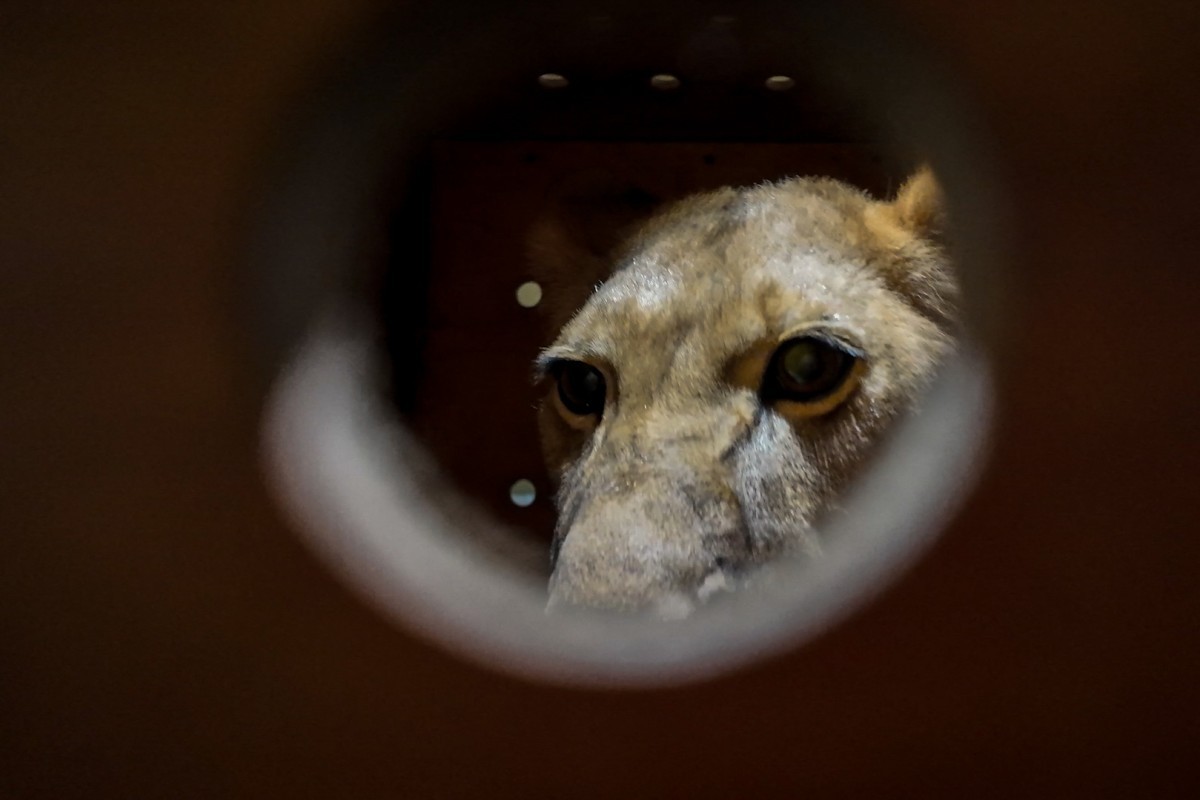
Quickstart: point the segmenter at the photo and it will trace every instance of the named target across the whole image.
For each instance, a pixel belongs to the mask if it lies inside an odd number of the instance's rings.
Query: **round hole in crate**
[[[517,506],[522,508],[526,508],[532,505],[536,499],[537,494],[535,485],[529,479],[519,479],[512,484],[509,491],[509,495],[512,503]]]
[[[1002,252],[997,195],[973,115],[945,74],[922,62],[898,25],[863,14],[782,2],[752,7],[712,39],[708,16],[669,2],[647,17],[634,3],[613,6],[612,27],[641,33],[597,62],[593,24],[568,3],[534,20],[492,10],[464,16],[451,4],[393,11],[298,118],[259,220],[251,257],[257,288],[253,326],[272,385],[263,425],[265,466],[276,492],[304,538],[350,586],[395,622],[471,659],[539,679],[570,683],[639,685],[675,683],[711,676],[807,640],[860,606],[924,550],[968,489],[981,458],[989,401],[987,346],[994,334]],[[547,615],[547,578],[556,549],[554,504],[514,490],[513,474],[558,496],[543,455],[537,406],[549,396],[533,376],[536,354],[576,310],[556,305],[572,291],[593,291],[588,275],[560,272],[536,280],[546,295],[528,311],[510,294],[529,271],[530,233],[553,208],[572,212],[585,260],[607,243],[598,227],[621,227],[672,192],[757,184],[789,174],[830,174],[885,196],[925,157],[931,160],[946,190],[964,296],[962,337],[923,399],[921,414],[900,417],[861,476],[846,489],[840,511],[822,520],[821,554],[779,559],[763,567],[757,584],[731,594],[714,572],[699,587],[709,602],[674,620],[561,609]],[[628,82],[664,63],[687,66],[688,89],[669,104]],[[581,91],[554,97],[532,85],[529,75],[566,77],[545,69],[567,63]],[[805,87],[763,107],[762,76],[779,74]],[[628,491],[630,484],[614,477],[610,492]]]
[[[535,281],[528,281],[521,284],[516,291],[516,298],[519,305],[525,308],[534,308],[541,302],[543,295],[543,291],[541,285]]]

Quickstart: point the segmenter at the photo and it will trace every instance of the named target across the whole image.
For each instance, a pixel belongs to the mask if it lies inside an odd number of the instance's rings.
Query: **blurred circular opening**
[[[599,25],[565,5],[533,22],[480,11],[465,28],[451,6],[396,13],[308,109],[275,180],[251,255],[258,287],[255,323],[269,368],[282,363],[264,418],[265,468],[299,531],[360,596],[386,616],[464,655],[528,676],[572,683],[660,684],[706,677],[809,638],[861,604],[922,551],[966,492],[981,459],[990,396],[985,348],[995,326],[1000,208],[971,116],[943,75],[923,64],[892,21],[842,12],[837,6],[763,3],[735,19],[668,4],[651,17],[623,5]],[[515,388],[502,404],[479,391],[481,376],[529,388],[531,360],[544,335],[521,309],[544,307],[557,289],[540,279],[520,282],[512,305],[512,275],[494,267],[502,255],[462,233],[474,226],[515,227],[521,192],[547,191],[568,165],[591,163],[591,172],[658,174],[681,193],[744,172],[753,182],[755,158],[855,178],[886,194],[918,162],[931,159],[947,191],[966,303],[967,332],[922,405],[922,412],[899,421],[824,530],[827,542],[820,560],[781,560],[764,569],[758,589],[725,596],[686,619],[669,622],[587,613],[545,614],[545,589],[554,512],[547,493],[531,405]],[[664,53],[690,66],[688,92],[644,106],[646,65],[664,62]],[[537,89],[567,87],[564,75],[540,71],[549,63],[572,64],[578,90],[556,97]],[[471,270],[469,281],[446,266]],[[459,246],[466,256],[445,260]]]

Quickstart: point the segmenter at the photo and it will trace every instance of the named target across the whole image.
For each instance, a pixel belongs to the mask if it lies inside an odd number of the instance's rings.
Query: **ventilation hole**
[[[519,479],[512,484],[510,488],[510,498],[514,505],[524,508],[532,505],[536,498],[536,488],[534,484],[527,479]]]
[[[543,296],[542,288],[539,283],[532,281],[521,284],[516,291],[516,298],[519,305],[526,308],[532,308],[537,306],[540,302]]]
[[[716,164],[716,156],[713,154],[704,154],[702,158],[703,163],[710,166]]]
[[[391,379],[422,363],[422,342],[436,320],[459,305],[451,287],[444,307],[422,301],[433,254],[414,267],[401,249],[434,213],[434,198],[481,148],[463,150],[409,190],[389,176],[422,169],[433,129],[454,135],[460,120],[486,119],[511,158],[510,177],[553,184],[582,165],[569,154],[582,153],[604,171],[601,149],[570,136],[567,150],[531,145],[526,122],[511,123],[501,110],[518,87],[490,77],[519,74],[530,57],[546,65],[579,64],[594,53],[594,37],[567,33],[521,53],[521,44],[539,39],[493,24],[445,45],[481,83],[447,92],[421,74],[442,67],[393,57],[455,22],[452,10],[425,30],[407,26],[386,37],[386,49],[346,55],[356,68],[332,96],[315,96],[277,182],[270,184],[252,255],[265,324],[261,332],[271,374],[279,374],[264,413],[263,436],[273,489],[314,548],[370,604],[413,631],[487,666],[550,682],[599,686],[664,685],[706,678],[808,641],[869,597],[926,548],[968,489],[980,460],[990,398],[986,360],[967,345],[948,360],[917,414],[900,417],[864,471],[842,497],[845,513],[830,514],[822,530],[820,559],[808,552],[762,565],[761,572],[702,564],[693,618],[666,627],[651,616],[574,613],[564,607],[549,615],[546,538],[557,516],[550,482],[521,461],[537,454],[528,360],[534,349],[533,331],[494,342],[497,391],[511,392],[513,420],[489,403],[487,426],[514,434],[494,449],[465,441],[485,462],[457,472],[460,436],[441,438],[431,420],[383,399]],[[993,315],[979,327],[997,325],[1004,239],[991,225],[995,189],[969,124],[972,99],[941,83],[936,65],[922,64],[885,19],[877,25],[864,14],[802,13],[810,4],[789,3],[789,31],[772,15],[720,20],[706,31],[725,43],[733,31],[783,75],[757,70],[742,87],[794,100],[800,82],[830,89],[830,103],[848,103],[866,128],[885,132],[880,166],[865,170],[850,156],[845,170],[880,176],[880,194],[912,152],[928,153],[947,178],[948,196],[968,203],[948,209],[970,259],[963,262],[964,294],[978,305],[963,309],[970,330],[975,308]],[[608,101],[592,107],[564,75],[527,71],[524,90],[542,95],[537,123],[584,131]],[[661,164],[661,175],[683,189],[716,181],[715,164],[725,164],[738,149],[689,144]],[[509,307],[528,274],[515,260],[489,301],[498,319],[537,315]],[[730,96],[727,108],[699,109],[691,141],[722,141],[722,112],[736,112],[740,99]],[[671,105],[698,86],[655,97],[647,70],[633,74],[631,102]],[[326,265],[346,292],[291,285]],[[381,268],[413,302],[394,305],[373,291]],[[400,244],[376,265],[365,261],[361,252],[379,241]],[[629,136],[651,138],[659,123],[630,116]],[[451,414],[479,414],[479,397],[462,394]],[[520,211],[539,214],[545,187],[539,182]],[[748,126],[766,138],[777,136],[771,117]],[[877,90],[891,78],[912,89],[901,96]],[[346,198],[353,214],[332,213],[330,193]],[[658,158],[649,151],[628,160],[631,173]],[[830,111],[829,138],[842,140],[840,117]],[[536,152],[545,168],[521,165],[521,155]],[[698,59],[696,70],[721,67],[716,57]],[[802,124],[805,108],[782,108]],[[714,596],[711,608],[700,604],[699,590]],[[501,192],[487,203],[507,203],[511,195]],[[448,359],[446,376],[462,377]],[[286,370],[276,362],[295,350]],[[965,196],[948,189],[973,187]]]
[[[650,85],[656,89],[666,91],[677,89],[682,84],[679,78],[670,74],[656,74],[650,78]]]
[[[569,86],[569,81],[565,76],[555,73],[544,73],[538,77],[538,82],[542,87],[550,89],[562,89]]]

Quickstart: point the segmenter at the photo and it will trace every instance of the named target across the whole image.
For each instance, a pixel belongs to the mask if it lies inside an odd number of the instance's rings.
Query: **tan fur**
[[[654,215],[612,250],[579,244],[560,217],[542,223],[534,234],[533,253],[543,272],[578,277],[548,286],[547,297],[579,311],[565,323],[539,363],[566,358],[586,361],[605,373],[609,397],[600,419],[574,419],[562,406],[550,376],[540,414],[544,453],[559,484],[555,567],[550,584],[551,602],[629,610],[687,608],[712,585],[730,585],[754,566],[786,552],[815,552],[818,542],[814,524],[862,464],[891,419],[914,403],[952,344],[957,288],[941,243],[941,196],[932,173],[924,169],[908,181],[893,202],[877,202],[850,186],[828,179],[795,179],[743,189],[726,188],[682,200]],[[865,351],[855,384],[817,416],[763,401],[757,389],[766,363],[778,342],[809,330],[827,331]]]

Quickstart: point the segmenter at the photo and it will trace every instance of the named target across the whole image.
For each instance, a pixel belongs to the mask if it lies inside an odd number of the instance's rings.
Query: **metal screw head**
[[[538,77],[538,82],[542,87],[550,89],[562,89],[569,86],[569,80],[563,75],[556,73],[544,73]]]
[[[656,74],[650,78],[650,85],[656,89],[665,91],[677,89],[682,84],[679,78],[670,74]]]

